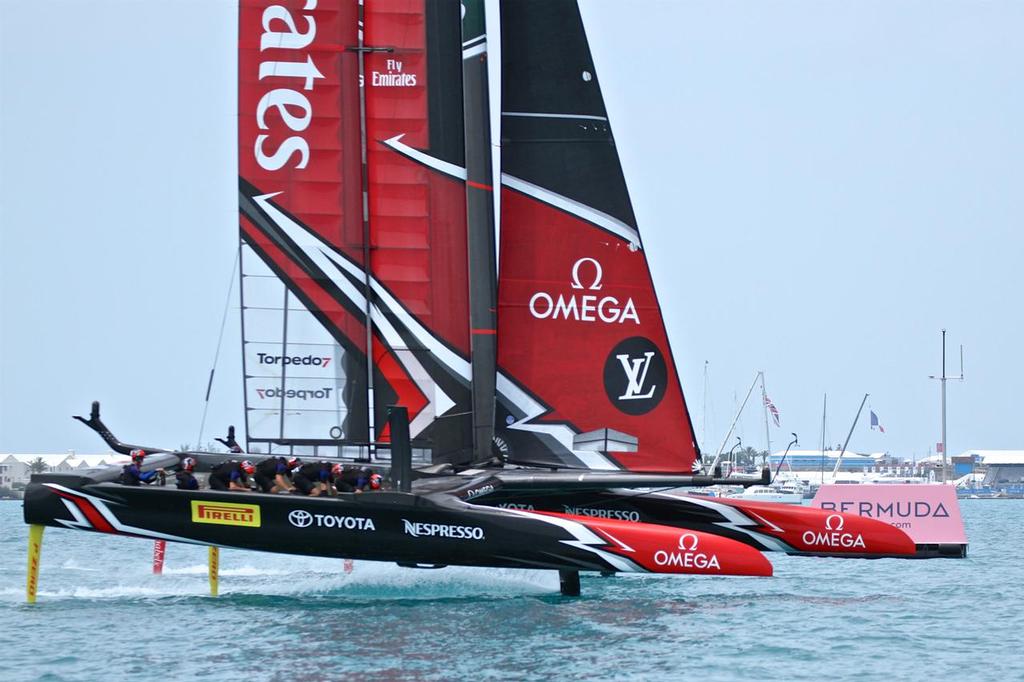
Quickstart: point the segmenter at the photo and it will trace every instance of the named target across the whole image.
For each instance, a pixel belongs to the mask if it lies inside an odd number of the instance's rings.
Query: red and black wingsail
[[[442,459],[465,457],[470,447],[466,235],[459,4],[440,0],[280,2],[244,0],[241,6],[239,64],[243,336],[245,348],[248,441],[285,445],[328,446],[387,440],[385,407],[396,403],[409,408],[412,437]]]
[[[508,443],[512,460],[530,463],[688,473],[698,455],[689,418],[580,14],[574,1],[520,0],[501,4],[502,97],[500,255],[498,293],[498,435]]]
[[[431,444],[435,460],[466,460],[472,443],[468,377],[469,335],[466,216],[461,76],[460,20],[458,3],[429,0],[390,2],[371,0],[365,3],[365,44],[375,51],[366,53],[365,79],[368,189],[372,276],[389,297],[376,297],[382,317],[373,344],[377,433],[387,439],[385,405],[398,403],[408,407],[412,437]],[[390,323],[398,335],[389,337],[383,328]],[[404,313],[414,323],[405,325],[398,317]]]
[[[239,68],[239,152],[243,330],[247,431],[248,440],[272,448],[276,443],[301,441],[333,443],[368,440],[366,341],[364,329],[365,306],[344,293],[345,281],[335,280],[337,266],[323,254],[328,253],[361,271],[364,255],[357,53],[346,49],[358,44],[358,7],[352,3],[315,3],[242,0],[240,8]],[[312,251],[305,247],[312,242],[323,249]]]

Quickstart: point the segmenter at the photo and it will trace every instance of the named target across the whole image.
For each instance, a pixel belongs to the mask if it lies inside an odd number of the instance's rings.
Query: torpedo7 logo
[[[616,408],[629,415],[642,415],[654,409],[661,401],[665,393],[668,376],[665,360],[657,346],[649,339],[637,336],[626,339],[615,346],[609,354],[605,363],[603,377],[607,397]]]
[[[293,356],[273,355],[261,352],[257,352],[257,363],[264,365],[280,365],[315,366],[323,368],[327,368],[331,361],[332,357],[322,357],[309,355],[301,356]]]
[[[255,390],[260,399],[278,399],[282,398],[300,400],[318,400],[329,399],[333,389],[329,387],[325,387],[320,389],[282,389],[278,387],[271,387],[269,388],[256,388]]]

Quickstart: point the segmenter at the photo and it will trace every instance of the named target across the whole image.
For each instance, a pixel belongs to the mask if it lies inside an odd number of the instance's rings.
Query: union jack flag
[[[778,409],[766,394],[763,398],[765,406],[771,415],[773,420],[776,427],[780,426],[780,414]]]

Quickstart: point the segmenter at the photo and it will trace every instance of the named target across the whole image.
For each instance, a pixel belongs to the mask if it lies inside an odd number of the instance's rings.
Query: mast
[[[820,484],[824,484],[825,455],[826,431],[827,398],[827,393],[825,393],[823,397],[822,427],[821,434],[821,448],[820,453],[821,459]]]
[[[771,450],[769,422],[768,401],[765,384],[764,372],[762,370],[759,374],[761,380],[762,398],[762,402],[766,439],[766,452],[770,455]]]
[[[838,471],[844,454],[855,427],[858,421],[864,405],[869,395],[866,393],[863,398],[843,445],[834,468],[833,471],[833,482],[835,479]]]
[[[365,0],[359,0],[358,19],[358,43],[357,48],[359,84],[359,124],[360,146],[360,185],[362,205],[362,225],[363,235],[362,244],[363,270],[365,293],[365,321],[366,373],[367,389],[366,398],[368,418],[368,458],[372,460],[375,452],[376,433],[375,418],[373,344],[373,329],[372,308],[374,295],[371,284],[371,249],[369,198],[369,177],[367,152],[365,55],[367,48],[365,41]]]
[[[742,403],[739,407],[727,433],[714,459],[706,471],[712,472],[719,462],[725,446],[733,432],[736,425],[748,400],[760,377],[761,373],[759,372],[752,383]]]
[[[466,187],[469,288],[470,345],[472,384],[472,404],[473,454],[476,461],[489,459],[494,435],[497,341],[496,330],[497,284],[495,245],[495,230],[488,80],[487,40],[483,0],[465,0],[462,4],[464,15],[462,21],[462,61],[466,178]]]
[[[943,461],[941,480],[942,483],[946,483],[948,478],[947,431],[946,426],[947,422],[946,415],[946,381],[950,379],[964,381],[963,360],[963,346],[960,347],[960,356],[961,372],[959,377],[954,376],[949,378],[946,374],[946,331],[943,327],[941,331],[942,339],[942,371],[941,376],[930,376],[931,379],[938,379],[940,382],[941,404],[941,442]]]
[[[700,447],[702,451],[706,449],[707,419],[707,400],[709,388],[709,363],[706,359],[704,366],[703,397],[702,414],[702,425]]]

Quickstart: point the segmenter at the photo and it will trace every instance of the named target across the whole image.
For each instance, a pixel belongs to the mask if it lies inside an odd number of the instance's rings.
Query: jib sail
[[[501,3],[502,90],[500,257],[498,292],[498,437],[505,440],[510,459],[517,462],[666,472],[690,470],[698,454],[637,224],[634,216],[577,3],[519,0]]]

